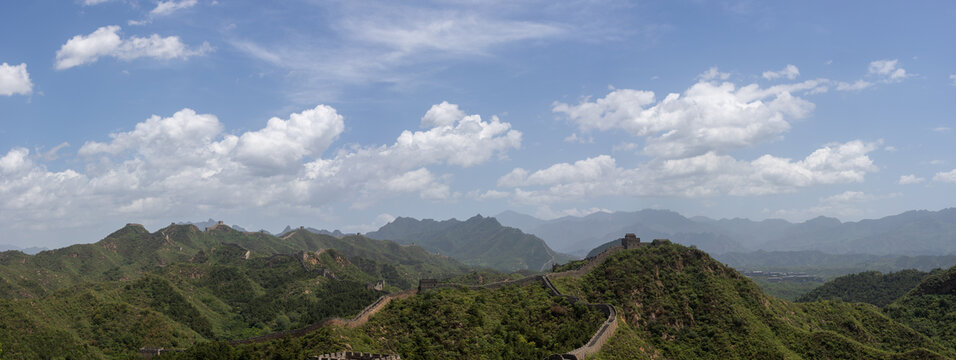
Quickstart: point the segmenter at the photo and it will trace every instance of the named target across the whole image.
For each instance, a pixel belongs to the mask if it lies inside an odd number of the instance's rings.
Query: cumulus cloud
[[[292,115],[286,120],[271,118],[264,129],[245,133],[240,136],[235,150],[237,159],[252,168],[258,169],[261,174],[290,171],[295,171],[297,167],[301,166],[301,161],[304,157],[321,155],[344,130],[344,120],[332,107],[320,105],[316,108]]]
[[[771,80],[781,78],[786,78],[792,80],[799,76],[799,70],[795,65],[787,64],[786,67],[778,71],[767,71],[762,74],[762,77],[768,80]]]
[[[614,90],[604,97],[592,101],[586,100],[576,105],[555,102],[553,112],[563,114],[583,131],[621,129],[637,136],[647,137],[644,152],[655,157],[677,158],[700,155],[712,151],[720,152],[752,146],[757,143],[773,139],[790,129],[789,120],[803,118],[815,108],[812,103],[792,94],[796,91],[818,89],[821,82],[816,81],[762,88],[755,84],[739,87],[729,82],[715,82],[708,79],[723,78],[719,75],[707,74],[682,94],[672,93],[659,100],[652,91],[625,89]]]
[[[939,182],[952,183],[956,183],[956,168],[948,172],[939,172],[934,175],[933,181]]]
[[[448,103],[447,101],[442,101],[444,102],[432,106],[421,119],[421,127],[426,128],[430,128],[438,126],[445,126],[453,124],[461,119],[465,116],[465,113],[459,109],[457,105]]]
[[[953,85],[956,86],[956,74],[951,74],[949,77],[949,79],[953,81]]]
[[[171,0],[169,1],[162,1],[158,2],[156,7],[150,11],[150,16],[162,16],[169,15],[179,10],[186,9],[194,6],[197,4],[197,0],[187,0],[177,1]]]
[[[207,42],[196,49],[189,48],[176,36],[162,37],[154,33],[148,37],[140,37],[134,36],[124,39],[119,35],[120,27],[113,25],[101,27],[88,35],[77,35],[70,39],[57,51],[55,69],[60,70],[95,62],[101,57],[109,56],[126,61],[146,57],[163,60],[180,59],[186,59],[193,56],[201,55],[211,50]]]
[[[26,63],[22,63],[18,65],[10,65],[4,62],[0,66],[0,95],[5,96],[11,96],[15,94],[28,95],[32,93],[33,84],[27,71]]]
[[[917,184],[921,183],[926,180],[925,179],[925,178],[918,177],[915,175],[912,174],[908,175],[904,175],[899,178],[898,183],[898,184],[902,185]]]
[[[793,192],[798,189],[817,185],[862,182],[866,174],[877,170],[867,153],[877,149],[877,144],[869,144],[857,141],[831,144],[816,150],[803,159],[795,160],[766,155],[751,161],[743,161],[713,152],[686,158],[655,160],[635,168],[621,168],[614,159],[606,154],[570,163],[561,163],[533,172],[519,168],[499,178],[498,186],[513,188],[513,200],[520,203],[543,204],[560,201],[572,201],[604,196],[674,196],[695,197],[719,195],[761,195]]]
[[[0,157],[0,210],[5,214],[0,224],[17,226],[55,219],[66,225],[94,223],[108,216],[168,216],[181,209],[215,209],[223,211],[251,208],[317,208],[345,201],[360,208],[392,196],[414,194],[425,200],[453,199],[449,176],[434,173],[430,166],[474,166],[490,160],[520,146],[522,134],[496,118],[486,121],[477,115],[465,115],[451,123],[446,122],[421,131],[405,131],[390,145],[346,147],[333,152],[328,150],[344,130],[344,118],[331,107],[321,105],[281,118],[270,118],[261,129],[235,134],[228,133],[215,115],[183,109],[167,117],[152,116],[128,131],[111,134],[106,141],[88,141],[81,146],[74,161],[82,166],[79,170],[49,171],[42,162],[43,154],[33,154],[26,148],[13,148]]]

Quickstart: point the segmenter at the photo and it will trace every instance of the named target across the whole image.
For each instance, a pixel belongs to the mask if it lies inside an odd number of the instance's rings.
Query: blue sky
[[[368,232],[396,216],[444,218],[494,214],[509,209],[546,218],[606,211],[666,208],[690,216],[806,219],[825,214],[849,221],[885,216],[908,210],[950,208],[956,198],[956,148],[953,131],[956,102],[956,7],[950,2],[581,1],[567,2],[380,2],[286,1],[262,5],[259,1],[200,0],[81,0],[0,3],[0,160],[0,243],[51,247],[95,241],[127,222],[144,223],[151,231],[172,222],[217,218],[253,229],[279,230],[287,224]]]

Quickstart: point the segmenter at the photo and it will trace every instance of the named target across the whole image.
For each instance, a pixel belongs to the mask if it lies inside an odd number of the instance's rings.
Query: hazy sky
[[[0,180],[0,244],[51,246],[95,241],[128,222],[144,223],[150,231],[173,222],[215,218],[254,229],[279,230],[287,224],[353,231],[370,231],[396,216],[463,218],[511,209],[546,218],[605,210],[672,209],[688,216],[806,219],[824,214],[846,220],[886,216],[912,209],[939,209],[956,205],[956,6],[951,1],[859,2],[678,1],[642,2],[588,1],[561,2],[467,1],[427,2],[282,1],[138,0],[36,1],[0,2]]]

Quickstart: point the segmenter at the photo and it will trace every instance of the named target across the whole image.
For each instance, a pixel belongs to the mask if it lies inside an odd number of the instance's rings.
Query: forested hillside
[[[414,286],[421,277],[443,278],[466,273],[466,268],[452,259],[431,255],[421,248],[354,236],[341,239],[300,230],[279,238],[263,233],[240,232],[221,225],[202,231],[191,225],[172,225],[152,233],[133,223],[94,244],[76,245],[31,256],[16,252],[0,253],[0,340],[7,358],[49,358],[61,356],[80,358],[127,358],[135,355],[140,347],[187,348],[198,342],[232,340],[306,326],[326,318],[353,316],[384,293],[369,287],[384,279],[384,290],[400,290]]]
[[[617,250],[600,262],[583,267],[579,264],[568,267],[581,269],[586,273],[569,272],[555,273],[552,278],[562,292],[577,295],[587,302],[613,304],[618,310],[618,329],[594,358],[599,359],[770,359],[774,358],[811,359],[956,359],[956,351],[939,336],[927,335],[888,317],[873,305],[830,301],[790,303],[763,294],[753,282],[699,250],[665,242],[629,250]],[[539,359],[549,352],[569,347],[587,337],[570,330],[590,326],[597,319],[557,297],[547,296],[539,284],[490,289],[447,288],[393,301],[360,328],[330,326],[302,336],[238,346],[210,343],[170,357],[179,358],[201,358],[210,354],[225,354],[223,359],[268,358],[306,358],[310,355],[347,350],[397,354],[404,359],[468,359],[476,356],[494,359]],[[951,291],[946,278],[924,287],[924,291]]]
[[[879,307],[884,307],[907,293],[923,280],[929,273],[916,270],[905,270],[886,274],[873,271],[847,275],[839,277],[811,291],[798,299],[797,302],[809,302],[823,300],[838,300],[846,302],[862,302],[872,304]]]

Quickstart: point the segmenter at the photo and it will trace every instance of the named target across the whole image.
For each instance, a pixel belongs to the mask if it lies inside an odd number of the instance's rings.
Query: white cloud
[[[184,59],[210,51],[210,47],[207,42],[197,49],[190,49],[176,36],[162,37],[156,34],[144,38],[135,36],[124,39],[119,36],[120,26],[113,25],[102,27],[87,35],[77,35],[70,39],[57,51],[55,69],[62,70],[85,64],[96,62],[100,57],[111,56],[126,61],[144,57],[148,57],[163,60]]]
[[[564,142],[573,143],[589,144],[594,142],[594,138],[592,136],[584,137],[579,137],[576,133],[572,133],[572,134],[564,138]]]
[[[869,200],[873,198],[873,197],[862,192],[856,191],[845,191],[844,193],[833,195],[819,200],[823,203],[836,203],[857,202]]]
[[[673,93],[658,101],[654,92],[628,89],[615,90],[604,97],[593,101],[586,100],[576,105],[555,102],[553,112],[564,114],[583,131],[622,129],[636,136],[647,137],[644,153],[657,157],[676,158],[700,155],[712,151],[723,152],[734,149],[752,146],[757,143],[774,139],[790,129],[789,119],[803,118],[814,109],[814,104],[791,94],[795,91],[818,89],[820,81],[809,81],[797,84],[781,85],[763,89],[754,84],[738,88],[730,82],[719,83],[702,80],[681,94]],[[711,78],[717,75],[708,75],[701,78]]]
[[[83,5],[88,6],[101,4],[106,2],[113,1],[111,0],[83,0]]]
[[[385,188],[390,191],[401,192],[419,192],[421,197],[427,199],[445,199],[449,197],[450,191],[448,185],[439,183],[428,169],[424,168],[410,171],[390,179],[385,182]]]
[[[237,159],[244,164],[259,171],[264,174],[293,171],[301,165],[301,160],[306,157],[321,155],[344,130],[344,120],[334,109],[328,106],[320,105],[313,109],[307,110],[301,113],[292,114],[288,120],[284,120],[277,118],[271,118],[264,129],[245,133],[240,136],[235,150]]]
[[[863,80],[858,80],[852,83],[842,82],[837,82],[836,90],[840,91],[856,91],[865,89],[870,87],[874,85],[873,83]]]
[[[513,200],[520,203],[536,204],[591,199],[604,196],[673,196],[696,197],[719,195],[737,195],[741,196],[786,193],[814,185],[863,182],[865,174],[877,170],[867,153],[876,149],[878,144],[867,144],[860,141],[852,141],[841,144],[831,144],[816,150],[804,159],[798,161],[766,155],[752,161],[742,161],[712,152],[680,159],[655,160],[632,169],[618,167],[614,158],[603,155],[571,163],[561,163],[533,172],[518,168],[498,179],[499,187],[514,187]]]
[[[39,154],[40,158],[47,161],[51,161],[55,160],[59,158],[58,152],[63,149],[71,145],[67,142],[63,142],[47,151],[43,152]]]
[[[951,128],[950,127],[942,126],[938,126],[940,127],[933,128],[932,131],[935,132],[947,132],[951,130]]]
[[[79,148],[77,157],[66,162],[79,164],[81,170],[50,171],[38,161],[45,155],[32,155],[27,148],[15,148],[0,156],[0,225],[22,228],[40,222],[53,221],[65,227],[96,223],[111,216],[130,218],[183,216],[182,211],[230,211],[246,209],[314,209],[345,202],[355,207],[365,207],[386,198],[412,193],[426,200],[449,200],[459,195],[450,190],[451,176],[433,173],[431,166],[476,166],[520,146],[521,134],[496,118],[484,122],[478,115],[466,115],[456,121],[421,131],[405,131],[390,145],[346,147],[333,152],[328,150],[344,129],[344,119],[331,107],[320,105],[284,118],[271,118],[262,129],[235,134],[226,133],[217,116],[184,109],[168,117],[152,116],[128,131],[111,134],[107,141],[88,141]]]
[[[438,126],[446,126],[451,125],[460,120],[465,116],[465,113],[459,109],[457,105],[448,103],[447,101],[442,101],[444,102],[432,106],[421,119],[421,127],[426,128],[430,128]]]
[[[706,71],[698,75],[698,79],[702,81],[721,80],[727,80],[731,75],[728,73],[719,72],[718,67],[711,67]]]
[[[778,71],[767,71],[762,74],[762,77],[766,79],[771,80],[779,78],[786,78],[792,80],[799,76],[799,70],[795,65],[788,64],[785,68]]]
[[[0,96],[11,96],[15,94],[28,95],[32,93],[33,84],[27,71],[26,62],[19,65],[10,65],[4,62],[0,65]]]
[[[937,182],[956,183],[956,169],[946,172],[939,172],[934,175],[933,180]]]
[[[925,179],[925,178],[918,177],[915,175],[912,174],[908,175],[904,175],[899,178],[898,183],[898,184],[902,185],[915,184],[921,183],[926,180]]]
[[[910,76],[902,67],[898,67],[898,60],[894,59],[895,60],[879,60],[871,62],[868,69],[869,74],[881,78],[883,82],[893,83],[894,82],[899,82]]]
[[[261,43],[246,39],[235,39],[230,42],[234,47],[247,55],[296,74],[301,81],[292,91],[295,98],[312,100],[317,96],[331,97],[345,85],[375,83],[400,88],[414,87],[425,77],[434,73],[436,68],[430,64],[452,61],[483,61],[493,57],[502,48],[508,45],[553,40],[567,35],[571,32],[563,25],[538,19],[522,20],[509,14],[522,6],[487,3],[449,3],[441,10],[410,4],[396,2],[378,3],[373,6],[359,2],[326,3],[323,11],[329,13],[331,35],[329,41],[320,44],[293,40],[276,43]],[[287,37],[296,40],[306,35]]]
[[[169,15],[179,10],[186,9],[194,6],[197,4],[197,0],[185,0],[177,1],[172,0],[168,1],[159,1],[154,9],[150,11],[150,16],[164,16]]]
[[[956,86],[956,74],[952,74],[948,77],[951,78],[949,79],[953,81],[953,85]]]

